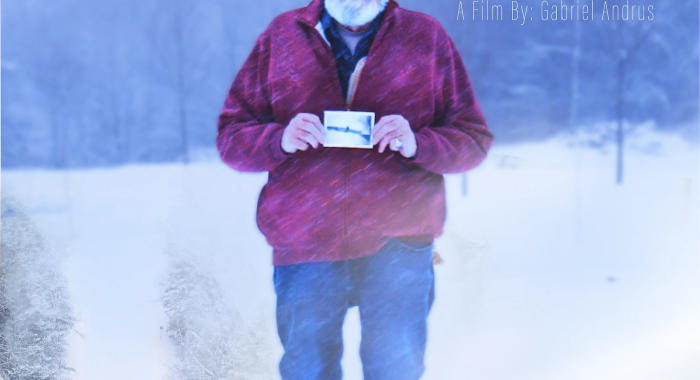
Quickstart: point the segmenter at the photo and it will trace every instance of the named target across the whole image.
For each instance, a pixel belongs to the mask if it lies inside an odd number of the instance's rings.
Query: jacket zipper
[[[347,227],[348,223],[348,195],[347,190],[349,183],[349,175],[348,152],[344,150],[343,155],[344,163],[342,171],[343,173],[343,203],[342,207],[343,221],[343,250],[346,258],[350,250],[348,238],[348,231]],[[368,66],[368,62],[372,52],[376,45],[375,42],[382,36],[386,26],[383,21],[382,25],[375,36],[373,42],[367,55],[363,69],[359,74],[357,80],[357,84],[355,88],[355,93],[349,103],[347,101],[347,95],[344,100],[346,105],[346,110],[350,111],[354,103],[362,81],[363,73]],[[336,62],[331,47],[319,30],[313,25],[312,27],[320,39],[322,44],[331,57],[334,64]],[[340,80],[336,73],[335,77],[337,85],[340,89]]]
[[[369,61],[373,51],[376,49],[376,43],[385,32],[386,24],[386,20],[383,20],[382,24],[376,34],[365,59],[364,66],[358,75],[356,84],[355,91],[349,103],[346,100],[347,109],[349,112],[358,97],[358,93],[362,83],[362,79],[366,70],[369,66]],[[348,247],[349,252],[349,242],[347,242],[347,223],[349,206],[348,205],[347,194],[345,194],[344,214],[345,218],[344,223],[346,240]],[[345,169],[346,173],[345,180],[345,192],[349,183],[349,166],[347,162],[348,153],[346,150],[345,155],[346,162]]]
[[[347,201],[348,193],[347,195],[348,177],[348,161],[347,152],[343,152],[343,166],[341,170],[343,178],[343,201],[341,206],[343,218],[343,237],[342,248],[344,257],[348,257],[349,247],[347,225],[348,214],[347,209],[348,208]],[[321,40],[321,43],[331,58],[331,62],[335,63],[333,52],[331,47],[319,30],[315,26],[307,25],[311,26],[314,31]],[[337,88],[341,88],[340,81],[336,73],[334,76]],[[344,99],[346,110],[350,111],[350,104],[348,104],[346,99]],[[358,85],[359,83],[359,77],[358,79]]]

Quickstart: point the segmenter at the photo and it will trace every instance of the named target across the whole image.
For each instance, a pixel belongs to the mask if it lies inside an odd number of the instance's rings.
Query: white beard
[[[358,27],[366,24],[370,22],[384,10],[389,0],[325,0],[325,7],[330,16],[342,25],[350,27]]]

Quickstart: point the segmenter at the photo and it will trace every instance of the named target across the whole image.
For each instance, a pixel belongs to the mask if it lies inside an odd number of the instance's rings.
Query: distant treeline
[[[242,1],[238,0],[130,0],[99,2],[84,0],[9,0],[2,3],[2,168],[108,166],[134,162],[190,161],[200,153],[214,148],[217,115],[233,78],[250,51],[257,37],[278,13],[308,4],[307,0]],[[531,6],[532,20],[511,20],[511,1],[490,1],[504,8],[503,20],[475,18],[472,1],[463,1],[465,20],[458,16],[459,0],[430,1],[400,0],[401,7],[424,12],[438,19],[451,35],[462,54],[478,99],[498,143],[544,139],[561,131],[613,120],[635,122],[654,121],[659,129],[673,131],[694,126],[698,119],[698,2],[694,0],[647,0],[643,3],[607,0],[607,4],[653,6],[654,20],[542,20],[540,16],[541,1],[518,1],[519,6]],[[588,3],[575,0],[561,0],[550,4]]]

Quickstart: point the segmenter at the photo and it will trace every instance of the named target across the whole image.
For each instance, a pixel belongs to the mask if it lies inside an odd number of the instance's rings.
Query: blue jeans
[[[274,267],[274,283],[277,300],[276,312],[278,333],[285,351],[278,367],[283,380],[338,380],[342,378],[341,361],[343,352],[342,327],[347,309],[356,304],[359,308],[362,329],[360,352],[365,380],[418,380],[424,372],[424,358],[427,336],[427,319],[434,297],[433,246],[422,246],[393,239],[375,254],[365,257],[340,261],[307,263]]]

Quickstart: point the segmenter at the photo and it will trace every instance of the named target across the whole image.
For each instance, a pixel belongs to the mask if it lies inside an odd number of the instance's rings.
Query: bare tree
[[[622,184],[624,175],[624,150],[625,140],[626,102],[630,101],[629,96],[632,83],[643,75],[638,64],[643,48],[650,48],[650,45],[659,45],[661,37],[658,32],[657,21],[649,20],[650,16],[653,20],[653,14],[645,7],[644,19],[639,19],[638,12],[631,12],[626,4],[616,2],[606,4],[603,17],[595,23],[594,30],[597,36],[598,45],[591,52],[588,60],[596,60],[595,64],[607,63],[613,65],[614,85],[614,102],[616,127],[614,131],[614,139],[616,147],[616,184]],[[659,85],[656,83],[646,82],[653,86]]]
[[[174,111],[181,140],[181,159],[186,165],[191,159],[191,113],[190,109],[200,95],[194,96],[199,85],[206,82],[212,67],[212,57],[220,57],[227,48],[219,42],[223,36],[212,36],[211,28],[207,23],[212,23],[210,17],[218,5],[210,2],[194,2],[183,0],[153,0],[151,5],[154,9],[151,14],[151,23],[149,31],[149,45],[153,54],[149,75],[155,82],[164,86],[172,92],[175,98]]]

